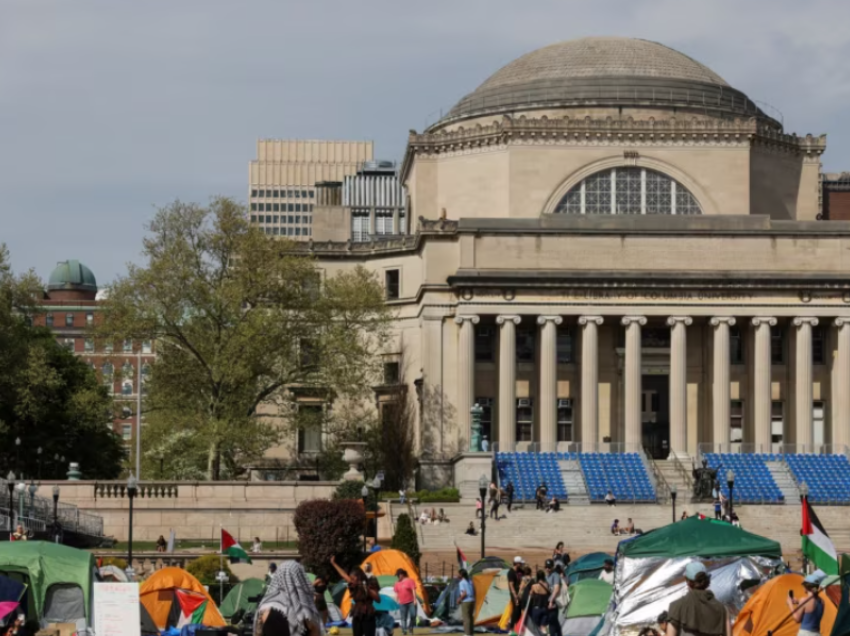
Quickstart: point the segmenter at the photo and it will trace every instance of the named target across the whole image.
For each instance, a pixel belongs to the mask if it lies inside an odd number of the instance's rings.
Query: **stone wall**
[[[330,497],[338,482],[143,482],[134,503],[134,540],[155,541],[161,534],[167,538],[172,528],[180,539],[207,539],[218,543],[222,526],[240,540],[245,548],[256,535],[265,542],[295,540],[296,535],[292,521],[294,510],[301,501]],[[126,540],[129,523],[129,504],[125,482],[64,481],[58,482],[42,482],[37,495],[51,500],[54,483],[60,486],[60,502],[77,505],[82,511],[101,516],[104,520],[104,533],[120,541]]]

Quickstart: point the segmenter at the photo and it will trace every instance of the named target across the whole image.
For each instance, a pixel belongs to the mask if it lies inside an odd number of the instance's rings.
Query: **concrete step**
[[[786,463],[782,461],[767,461],[765,463],[777,486],[783,494],[786,505],[799,505],[800,497],[800,493],[795,480]]]

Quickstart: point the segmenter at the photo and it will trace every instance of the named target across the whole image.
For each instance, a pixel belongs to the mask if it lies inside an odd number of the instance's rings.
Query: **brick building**
[[[92,367],[114,397],[115,403],[113,428],[129,445],[134,439],[140,377],[142,394],[144,396],[144,380],[155,357],[153,343],[148,341],[97,342],[89,335],[89,329],[98,319],[98,312],[101,305],[95,276],[88,267],[76,260],[59,262],[50,276],[44,296],[39,302],[40,310],[34,318],[34,324],[48,327],[55,333],[58,342],[82,358]]]

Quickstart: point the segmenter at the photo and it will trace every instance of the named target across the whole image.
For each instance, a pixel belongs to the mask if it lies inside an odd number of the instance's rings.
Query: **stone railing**
[[[138,483],[137,488],[136,497],[143,498],[175,498],[179,496],[178,484],[165,482],[149,482],[147,483]],[[93,487],[94,489],[94,498],[123,498],[127,496],[127,487],[126,483],[118,482],[96,482]]]

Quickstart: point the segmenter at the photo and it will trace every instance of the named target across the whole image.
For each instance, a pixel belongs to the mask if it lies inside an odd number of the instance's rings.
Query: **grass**
[[[218,551],[219,547],[219,542],[214,539],[185,539],[176,541],[175,551],[187,551],[205,549]],[[297,543],[293,541],[284,541],[276,542],[273,541],[269,542],[263,542],[263,552],[274,552],[292,550],[297,550]],[[156,541],[133,541],[133,548],[135,552],[156,552]],[[128,548],[127,542],[118,542],[111,548],[101,548],[96,550],[107,552],[113,551],[118,552],[126,552]],[[249,549],[251,546],[243,546]]]

